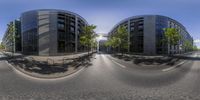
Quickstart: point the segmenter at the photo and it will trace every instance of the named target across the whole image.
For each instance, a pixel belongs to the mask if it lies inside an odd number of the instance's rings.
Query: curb
[[[167,72],[175,69],[179,67],[187,62],[188,61],[184,60],[179,63],[173,66],[166,68],[162,69],[158,69],[161,70],[163,72]],[[110,60],[116,59],[114,60],[121,60],[119,59],[118,59],[109,55],[108,58],[110,58]],[[121,64],[119,65],[123,68],[127,68],[123,66],[125,65],[121,65]],[[128,62],[126,62],[122,60],[122,62],[126,63]],[[159,66],[166,66],[162,64],[162,65]],[[143,67],[145,67],[144,65]],[[114,63],[115,63],[115,62],[114,61]],[[140,65],[139,64],[139,66],[140,66]]]
[[[68,77],[69,77],[74,74],[78,74],[78,72],[80,72],[84,69],[85,69],[86,66],[82,66],[78,68],[76,69],[78,70],[76,70],[71,73],[61,75],[53,77],[48,77],[48,75],[46,76],[36,73],[34,73],[39,75],[30,74],[32,73],[30,72],[28,72],[18,67],[16,67],[11,64],[7,61],[5,62],[15,71],[19,73],[19,71],[21,75],[22,74],[27,77],[37,79],[43,80],[47,80],[62,79]]]
[[[163,69],[160,71],[165,72],[170,71],[175,69],[186,63],[185,59],[184,61],[183,61],[176,65],[168,68]]]
[[[24,70],[18,67],[16,67],[11,64],[6,60],[5,62],[15,71],[19,73],[20,72],[22,74],[24,74],[24,76],[30,77],[30,78],[46,80],[59,79],[64,78],[73,74],[75,74],[81,71],[86,67],[87,67],[87,65],[83,66],[79,66],[76,70],[70,73],[61,75],[48,77],[48,75],[42,75],[38,73],[31,74],[33,73]],[[3,54],[4,55],[8,57],[10,56],[2,52]],[[36,75],[37,74],[39,75]]]

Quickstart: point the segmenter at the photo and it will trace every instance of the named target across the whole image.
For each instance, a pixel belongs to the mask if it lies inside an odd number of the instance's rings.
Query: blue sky
[[[149,14],[154,14],[167,16],[172,18],[178,21],[183,24],[194,39],[197,45],[200,47],[200,15],[199,11],[200,7],[200,0],[1,0],[0,3],[0,39],[1,39],[6,29],[6,25],[11,21],[19,17],[22,12],[35,9],[61,9],[71,11],[76,13],[82,16],[83,17],[91,24],[97,25],[97,27],[96,32],[101,33],[106,33],[110,31],[113,26],[123,19],[131,16]]]

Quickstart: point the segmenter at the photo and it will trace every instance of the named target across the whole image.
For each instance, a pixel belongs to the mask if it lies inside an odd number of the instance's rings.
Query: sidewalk
[[[88,52],[82,52],[84,53],[71,54],[71,55],[57,56],[27,56],[24,58],[31,60],[37,61],[41,61],[45,62],[46,61],[48,63],[50,63],[53,64],[51,63],[56,64],[61,64],[65,62],[65,60],[69,60],[70,61],[74,59],[76,59],[83,56],[87,56],[88,54]],[[92,53],[91,51],[90,54]]]
[[[48,79],[57,78],[63,77],[74,73],[78,71],[79,70],[84,68],[84,66],[88,66],[90,64],[89,60],[90,61],[87,56],[88,53],[84,52],[86,53],[72,54],[73,55],[58,56],[26,56],[19,53],[15,53],[14,52],[13,57],[8,57],[11,59],[8,59],[8,63],[16,69],[25,74],[33,77],[42,78]],[[8,52],[3,52],[4,54],[8,56],[12,56],[12,53]],[[89,53],[92,54],[92,52]]]
[[[152,66],[156,67],[163,66],[173,66],[183,61],[184,60],[180,58],[183,56],[186,56],[182,54],[180,55],[179,53],[179,57],[170,56],[166,55],[157,55],[153,56],[143,55],[136,55],[128,54],[124,54],[124,56],[122,56],[122,55],[118,53],[117,55],[113,55],[113,57],[123,60],[132,64],[134,64],[140,66],[148,66],[148,67]]]
[[[62,64],[64,60],[72,60],[83,56],[87,56],[88,54],[88,52],[77,53],[73,54],[75,53],[69,55],[57,56],[42,56],[28,55],[27,56],[20,53],[15,53],[2,51],[3,54],[10,57],[12,56],[15,57],[23,57],[28,60],[33,61],[31,60],[42,62],[52,63],[53,62],[55,64]],[[90,54],[93,52],[89,52]]]
[[[188,52],[180,54],[166,55],[156,55],[150,56],[152,55],[141,55],[129,54],[125,54],[123,55],[129,57],[142,58],[159,58],[163,57],[176,56],[185,56],[186,57],[191,54],[195,52],[196,51],[190,51],[192,52]],[[121,55],[121,53],[117,53],[117,55]]]
[[[24,56],[20,53],[15,53],[3,51],[1,51],[4,55],[11,56]]]

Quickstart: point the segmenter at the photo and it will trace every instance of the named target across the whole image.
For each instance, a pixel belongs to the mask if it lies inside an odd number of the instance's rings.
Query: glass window
[[[74,27],[70,27],[70,32],[75,32],[75,31]]]
[[[71,22],[70,25],[75,26],[75,23],[73,22]]]
[[[143,24],[143,21],[139,21],[138,24]]]
[[[58,19],[58,22],[60,22],[64,23],[66,21],[63,19]]]
[[[130,23],[130,26],[134,26],[134,23]]]
[[[130,31],[134,31],[134,27],[130,27]]]
[[[60,23],[58,23],[58,28],[60,29],[64,29],[65,25]]]
[[[143,26],[138,26],[138,29],[143,29]]]
[[[58,52],[65,52],[65,41],[58,41]]]

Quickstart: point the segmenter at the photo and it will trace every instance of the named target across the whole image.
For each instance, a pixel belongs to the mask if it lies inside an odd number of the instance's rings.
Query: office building
[[[181,47],[184,43],[187,40],[191,42],[193,45],[193,39],[182,24],[175,20],[171,18],[165,16],[157,15],[142,15],[140,16],[134,16],[123,20],[116,25],[114,27],[109,33],[109,37],[110,37],[117,32],[117,28],[120,26],[125,26],[127,30],[128,34],[127,41],[129,41],[130,46],[129,44],[128,52],[138,54],[154,55],[159,54],[170,54],[183,53],[188,51],[186,50]],[[163,40],[164,34],[164,28],[176,28],[180,34],[183,38],[179,41],[178,45],[174,46],[169,46],[168,44],[161,42]],[[110,49],[113,50],[115,49]]]
[[[41,9],[39,10],[35,10],[29,11],[22,13],[20,19],[21,19],[22,39],[22,52],[25,54],[48,55],[52,56],[65,54],[72,53],[82,52],[87,50],[87,48],[81,45],[79,41],[80,35],[82,32],[82,27],[88,25],[87,21],[79,15],[75,13],[63,10],[47,9]]]
[[[5,51],[10,52],[21,52],[21,22],[18,20],[13,20],[15,21],[11,21],[7,26],[6,32],[5,33],[2,39],[2,43],[5,47]]]

